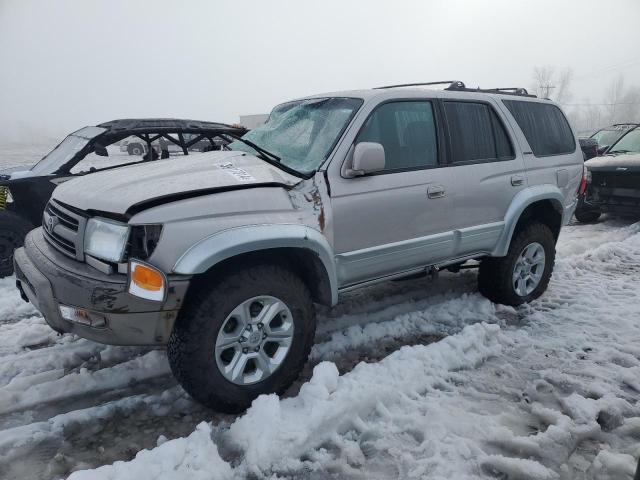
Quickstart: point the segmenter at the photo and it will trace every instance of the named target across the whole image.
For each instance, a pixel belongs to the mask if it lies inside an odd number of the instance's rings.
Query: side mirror
[[[608,145],[605,145],[598,147],[597,152],[599,156],[603,155],[605,152],[609,147]]]
[[[351,178],[353,177],[366,175],[368,173],[379,171],[384,169],[385,165],[385,153],[384,148],[381,144],[372,142],[361,142],[356,144],[354,149],[351,168],[346,171],[347,176]]]
[[[103,145],[97,143],[95,144],[94,145],[94,151],[96,155],[105,157],[109,156],[106,147]]]

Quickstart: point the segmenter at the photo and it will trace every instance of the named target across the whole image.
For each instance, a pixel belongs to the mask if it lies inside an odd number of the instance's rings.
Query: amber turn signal
[[[165,287],[166,283],[164,274],[150,265],[131,260],[129,267],[130,280],[128,292],[139,297],[157,301],[163,301],[165,294]]]
[[[163,285],[163,279],[161,274],[155,270],[142,264],[136,264],[132,273],[132,281],[142,288],[146,290],[156,291],[161,289]]]

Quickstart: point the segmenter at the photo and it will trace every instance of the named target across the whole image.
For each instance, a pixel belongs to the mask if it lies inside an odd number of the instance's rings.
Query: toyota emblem
[[[47,230],[49,233],[53,233],[54,228],[57,222],[57,218],[53,217],[54,216],[50,216],[46,219],[46,223],[45,226]]]

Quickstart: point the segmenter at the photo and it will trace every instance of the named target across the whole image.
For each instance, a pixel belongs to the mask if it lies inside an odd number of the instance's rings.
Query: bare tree
[[[616,110],[616,113],[619,120],[626,122],[640,122],[640,87],[633,86],[626,89]]]
[[[550,92],[555,87],[552,82],[554,74],[555,69],[550,66],[542,66],[538,67],[534,67],[533,78],[534,81],[533,90],[537,96],[545,98],[549,98]]]
[[[539,66],[534,68],[533,73],[533,80],[534,82],[532,90],[538,96],[544,98],[549,98],[559,103],[566,103],[571,99],[570,88],[573,76],[573,72],[570,68],[566,68],[558,73],[555,67],[549,66]]]
[[[556,86],[553,99],[557,102],[561,104],[568,103],[571,99],[570,87],[573,76],[573,72],[571,68],[566,68],[560,72],[555,79]]]

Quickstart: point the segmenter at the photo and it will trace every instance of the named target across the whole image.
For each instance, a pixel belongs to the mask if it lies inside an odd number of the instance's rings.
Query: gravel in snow
[[[640,333],[640,224],[609,221],[593,225],[566,226],[559,241],[556,267],[548,293],[532,304],[515,309],[492,304],[475,292],[475,272],[380,285],[347,294],[338,307],[319,311],[318,343],[313,347],[310,367],[282,399],[274,395],[259,397],[247,412],[237,417],[210,412],[191,401],[169,375],[164,351],[104,346],[71,336],[59,337],[47,331],[42,319],[16,296],[11,278],[0,282],[0,478],[62,478],[81,479],[222,478],[333,478],[524,479],[631,479],[640,450]]]

